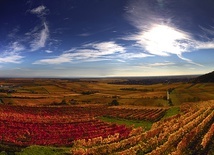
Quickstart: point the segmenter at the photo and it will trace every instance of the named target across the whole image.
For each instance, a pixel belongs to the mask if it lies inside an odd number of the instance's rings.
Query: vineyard
[[[124,155],[137,154],[159,155],[166,154],[176,155],[191,154],[202,154],[200,155],[208,154],[211,149],[210,145],[214,146],[213,145],[214,121],[214,107],[208,107],[210,108],[192,109],[182,115],[179,114],[165,120],[154,123],[150,131],[143,132],[141,128],[134,129],[130,132],[129,136],[125,139],[113,139],[107,144],[104,142],[100,141],[98,146],[96,142],[95,144],[87,144],[85,140],[78,140],[78,145],[74,145],[74,146],[71,150],[73,154],[111,154],[111,153]]]
[[[57,147],[64,146],[71,149],[66,153],[73,154],[119,154],[123,155],[136,154],[144,154],[155,155],[170,154],[174,155],[181,154],[206,154],[210,153],[214,138],[213,139],[214,127],[214,107],[211,103],[208,107],[183,108],[181,113],[165,119],[161,119],[168,109],[162,108],[144,108],[140,109],[122,108],[110,108],[106,106],[91,106],[84,107],[78,106],[58,107],[38,107],[16,106],[0,105],[0,140],[2,145],[7,146],[24,148],[33,145],[52,146]],[[132,120],[147,120],[153,122],[152,128],[146,132],[143,127],[136,128],[104,122],[97,119],[101,116]]]
[[[24,147],[32,145],[41,145],[64,146],[72,146],[75,140],[82,139],[92,139],[98,137],[106,138],[110,136],[117,137],[121,139],[127,138],[131,131],[131,128],[128,128],[124,125],[119,125],[107,123],[101,121],[95,118],[103,115],[113,117],[121,116],[119,117],[123,118],[127,118],[134,119],[132,118],[154,120],[160,119],[160,118],[166,110],[164,109],[144,109],[140,110],[124,109],[109,109],[105,106],[91,107],[37,107],[11,106],[1,105],[0,108],[1,113],[0,114],[0,139],[2,144],[9,145],[13,145],[17,146]],[[138,115],[133,115],[134,111]]]

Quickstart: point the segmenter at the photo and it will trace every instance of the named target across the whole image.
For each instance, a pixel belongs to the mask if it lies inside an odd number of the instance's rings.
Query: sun
[[[141,34],[141,44],[144,44],[145,49],[151,53],[154,54],[159,55],[163,55],[167,56],[169,53],[174,54],[178,54],[182,51],[185,46],[183,44],[182,40],[186,40],[188,36],[183,32],[179,31],[179,30],[169,26],[160,24],[155,24],[157,25],[154,25],[149,29],[145,31]]]

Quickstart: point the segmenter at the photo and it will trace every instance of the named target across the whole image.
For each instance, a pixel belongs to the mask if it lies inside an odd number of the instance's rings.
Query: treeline
[[[132,91],[136,91],[149,92],[153,92],[155,90],[153,89],[144,89],[130,88],[122,88],[119,90]]]
[[[89,91],[84,91],[80,94],[84,95],[88,95],[98,93],[100,91],[94,90],[87,90]]]
[[[0,89],[0,92],[3,93],[15,93],[16,91],[17,90],[9,89]]]
[[[163,77],[147,77],[131,78],[127,78],[126,80],[120,81],[114,81],[109,83],[109,84],[113,84],[130,85],[148,85],[161,83],[166,84],[174,83],[179,82],[191,82],[194,78],[194,76],[165,76]]]

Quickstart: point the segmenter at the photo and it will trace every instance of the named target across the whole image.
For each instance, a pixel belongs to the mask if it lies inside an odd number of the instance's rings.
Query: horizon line
[[[9,77],[3,76],[1,77],[0,75],[0,79],[5,79],[3,78],[10,79],[20,78],[23,79],[48,79],[46,78],[55,79],[90,79],[97,78],[95,79],[110,78],[144,78],[155,77],[153,78],[158,77],[174,77],[191,76],[199,76],[204,74],[184,74],[180,75],[179,74],[177,75],[162,75],[146,76],[81,76],[77,77],[79,76],[74,77],[74,76],[69,77],[65,76],[49,76],[51,77],[45,76],[41,76],[33,77],[35,76],[29,77],[19,76]],[[203,73],[205,74],[207,73]]]

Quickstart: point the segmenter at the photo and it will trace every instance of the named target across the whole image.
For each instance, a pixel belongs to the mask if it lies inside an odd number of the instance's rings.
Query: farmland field
[[[0,152],[3,154],[11,153],[16,154],[32,154],[40,150],[40,154],[72,154],[145,154],[156,155],[169,154],[175,155],[180,154],[195,154],[208,155],[213,154],[214,140],[214,83],[200,83],[196,84],[184,82],[170,83],[138,84],[120,84],[127,79],[108,78],[110,79],[0,79],[1,88],[0,97]],[[169,96],[166,94],[170,91]]]
[[[152,106],[165,107],[169,105],[166,99],[166,93],[168,89],[173,89],[170,95],[171,100],[174,105],[179,105],[185,102],[193,102],[210,100],[214,100],[214,90],[213,83],[201,83],[197,84],[187,83],[181,83],[181,82],[169,84],[165,83],[146,85],[141,84],[137,85],[127,84],[114,84],[113,81],[123,80],[121,79],[81,79],[77,80],[61,79],[8,79],[4,80],[0,80],[1,90],[6,90],[0,92],[0,98],[5,104],[24,105],[30,105],[34,106],[43,105],[49,105],[55,102],[56,103],[60,102],[64,99],[69,105],[71,100],[77,104],[107,104],[113,100],[111,99],[117,99],[120,105],[131,105]],[[13,90],[13,92],[7,92],[7,90]]]

